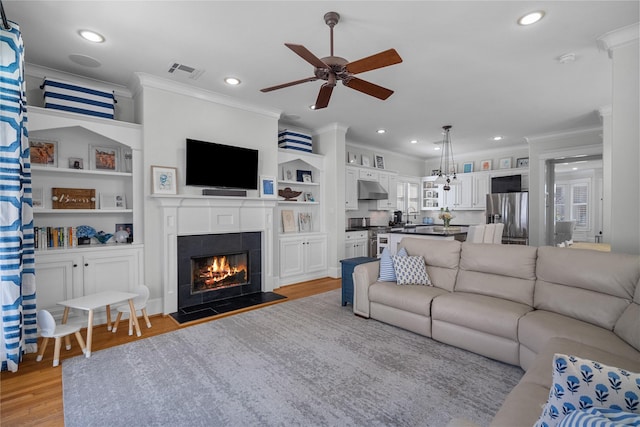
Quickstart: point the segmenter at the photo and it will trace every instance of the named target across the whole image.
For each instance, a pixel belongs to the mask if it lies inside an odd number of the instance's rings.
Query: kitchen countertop
[[[456,226],[452,226],[446,231],[442,225],[418,225],[414,227],[407,227],[400,229],[392,229],[389,233],[404,234],[442,236],[466,236],[469,227],[465,225]]]

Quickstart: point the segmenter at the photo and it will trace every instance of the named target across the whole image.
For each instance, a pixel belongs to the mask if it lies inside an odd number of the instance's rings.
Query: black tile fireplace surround
[[[178,236],[177,249],[178,263],[177,267],[178,275],[178,311],[184,311],[191,307],[212,302],[261,292],[262,287],[261,242],[261,232],[243,232],[239,233],[213,234]],[[246,252],[248,256],[248,280],[246,284],[212,290],[207,292],[191,293],[191,258],[196,257],[205,257],[223,254],[237,253]]]

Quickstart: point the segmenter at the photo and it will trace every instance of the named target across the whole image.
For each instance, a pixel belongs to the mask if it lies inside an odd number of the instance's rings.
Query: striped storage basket
[[[115,101],[113,93],[52,79],[46,78],[43,85],[44,91],[45,108],[56,109],[99,117],[114,119],[114,107]]]
[[[293,132],[286,129],[279,131],[278,138],[278,147],[284,149],[296,150],[304,152],[312,153],[312,137],[308,135],[297,132]]]

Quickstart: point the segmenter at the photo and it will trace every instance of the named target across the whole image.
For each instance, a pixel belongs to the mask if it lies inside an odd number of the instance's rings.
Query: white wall
[[[259,173],[276,177],[277,169],[277,137],[279,113],[255,108],[232,104],[217,95],[140,73],[136,96],[136,113],[140,122],[144,127],[143,137],[145,206],[144,213],[145,277],[153,298],[162,295],[161,263],[163,242],[159,232],[162,228],[160,207],[150,196],[150,166],[155,165],[176,167],[178,171],[178,194],[201,194],[201,188],[185,186],[185,139],[189,138],[250,148],[259,150]],[[243,167],[228,163],[230,159],[212,159],[211,167]],[[258,191],[250,191],[248,197],[258,197]]]

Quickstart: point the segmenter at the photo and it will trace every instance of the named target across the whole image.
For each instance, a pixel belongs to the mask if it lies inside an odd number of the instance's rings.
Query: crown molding
[[[599,49],[602,50],[607,51],[609,58],[613,58],[613,51],[618,48],[626,46],[632,43],[637,42],[640,38],[640,23],[636,23],[625,27],[611,31],[597,38],[596,41]]]
[[[548,141],[554,139],[562,138],[566,137],[577,136],[602,132],[602,127],[591,127],[593,128],[588,128],[571,130],[567,131],[547,134],[529,137],[524,137],[528,144],[533,144]]]
[[[142,92],[143,88],[152,88],[191,97],[205,101],[243,110],[246,111],[263,115],[277,119],[281,118],[282,110],[269,109],[245,102],[242,102],[232,97],[224,95],[204,89],[173,81],[148,74],[137,72],[130,83],[132,93],[136,96]]]

